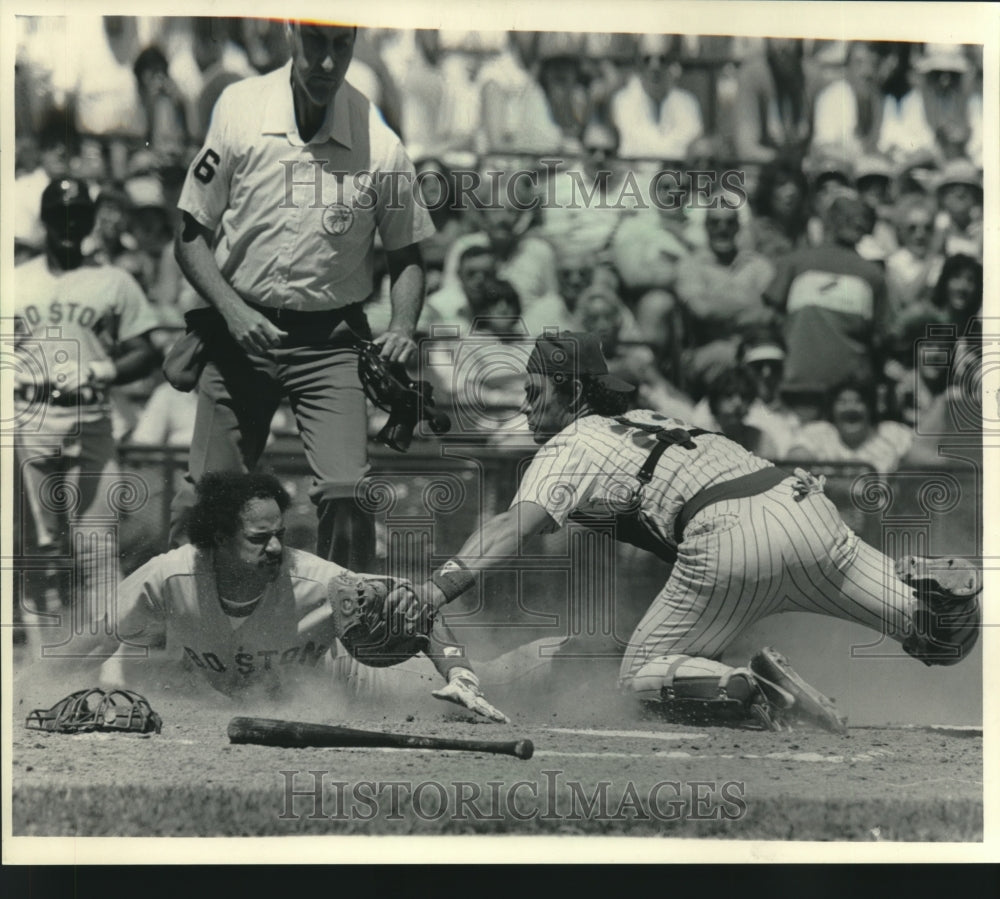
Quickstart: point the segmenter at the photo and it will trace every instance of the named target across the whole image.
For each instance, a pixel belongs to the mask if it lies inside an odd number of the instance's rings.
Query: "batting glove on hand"
[[[431,693],[436,698],[454,703],[490,720],[502,723],[509,723],[509,718],[485,699],[482,693],[478,678],[475,673],[468,669],[455,667],[448,672],[448,684]]]

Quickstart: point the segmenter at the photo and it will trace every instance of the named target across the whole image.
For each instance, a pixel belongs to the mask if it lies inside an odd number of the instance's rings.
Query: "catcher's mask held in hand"
[[[402,632],[399,620],[387,615],[386,600],[390,592],[400,587],[407,586],[408,582],[397,579],[344,572],[331,579],[329,586],[329,599],[339,639],[347,651],[357,660],[372,667],[388,667],[404,661],[429,648],[429,636],[425,633],[413,635]]]
[[[390,362],[381,356],[379,346],[355,336],[358,353],[358,375],[367,397],[377,407],[389,413],[389,420],[374,439],[399,452],[404,452],[409,448],[417,422],[422,419],[427,421],[432,432],[439,435],[449,432],[451,423],[447,415],[435,410],[432,385],[425,381],[414,381],[408,374],[403,364]]]
[[[62,699],[49,709],[35,709],[27,716],[26,723],[27,728],[62,733],[77,733],[94,731],[109,732],[161,733],[162,720],[143,696],[132,691],[117,689],[106,693],[101,688],[91,688],[78,691]]]

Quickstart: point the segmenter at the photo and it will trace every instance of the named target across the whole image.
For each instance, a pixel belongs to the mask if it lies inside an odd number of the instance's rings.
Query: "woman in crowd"
[[[878,472],[884,474],[897,470],[913,445],[914,439],[913,429],[900,422],[879,419],[875,391],[872,385],[849,378],[829,392],[825,420],[812,421],[802,426],[788,453],[788,458],[795,461],[856,462],[868,463]]]

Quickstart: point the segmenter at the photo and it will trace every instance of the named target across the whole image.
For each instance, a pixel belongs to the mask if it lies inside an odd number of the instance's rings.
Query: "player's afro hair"
[[[275,476],[263,473],[214,472],[204,475],[197,486],[197,499],[191,511],[189,526],[190,541],[201,550],[214,546],[218,535],[230,536],[238,530],[240,512],[249,501],[257,498],[274,500],[282,512],[286,511],[290,503],[290,496]]]

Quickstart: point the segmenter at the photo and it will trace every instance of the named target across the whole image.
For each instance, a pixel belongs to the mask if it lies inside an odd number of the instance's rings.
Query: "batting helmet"
[[[88,187],[83,180],[72,178],[63,178],[52,180],[43,192],[41,200],[41,219],[45,225],[67,232],[72,231],[81,236],[86,235],[94,226],[95,204],[90,195]]]

